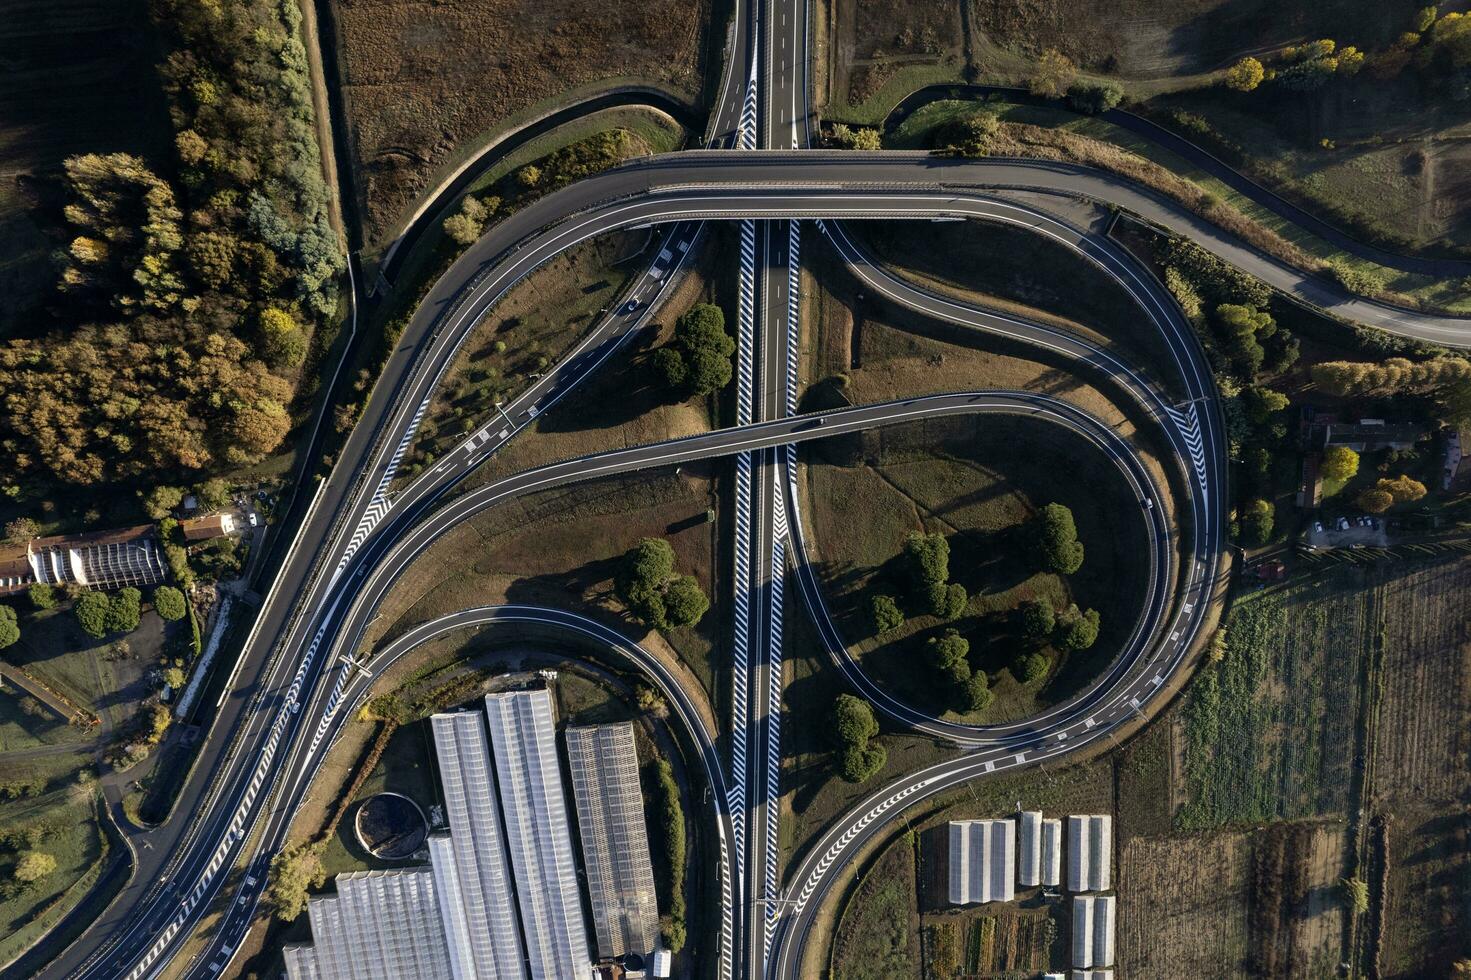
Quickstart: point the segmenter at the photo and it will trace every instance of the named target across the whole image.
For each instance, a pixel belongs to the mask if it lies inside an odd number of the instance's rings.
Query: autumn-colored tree
[[[1055,49],[1049,48],[1042,52],[1028,81],[1028,88],[1033,95],[1051,98],[1060,98],[1065,94],[1076,75],[1076,66],[1068,57]]]
[[[1324,451],[1319,471],[1323,477],[1330,480],[1343,481],[1350,479],[1357,474],[1360,460],[1357,452],[1345,446],[1330,446]]]
[[[1248,56],[1242,58],[1225,72],[1225,83],[1227,87],[1240,92],[1249,92],[1255,90],[1260,84],[1265,76],[1265,71],[1261,62],[1256,58]]]

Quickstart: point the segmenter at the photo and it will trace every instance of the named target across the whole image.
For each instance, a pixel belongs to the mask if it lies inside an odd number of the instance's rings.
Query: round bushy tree
[[[108,632],[132,632],[138,628],[141,615],[141,591],[132,587],[126,587],[117,591],[109,600],[106,624]]]
[[[1093,645],[1097,638],[1100,620],[1098,612],[1093,608],[1081,613],[1076,605],[1072,605],[1063,616],[1059,617],[1057,631],[1054,642],[1061,649],[1069,651],[1079,651],[1087,649]]]
[[[1012,672],[1019,681],[1025,684],[1032,683],[1039,680],[1047,674],[1049,667],[1049,661],[1043,654],[1035,652],[1021,654],[1012,665]]]
[[[30,584],[27,589],[27,594],[32,607],[37,610],[48,610],[54,608],[58,603],[55,588],[49,584],[37,581]]]
[[[988,709],[994,697],[994,693],[990,690],[987,676],[984,671],[975,671],[963,687],[964,701],[964,707],[971,712],[983,712]]]
[[[1020,608],[1021,621],[1024,637],[1035,642],[1044,642],[1051,636],[1055,623],[1055,610],[1049,602],[1042,600],[1030,600],[1023,603]]]
[[[73,606],[73,613],[82,630],[88,635],[99,639],[107,635],[111,603],[106,595],[98,592],[87,592],[77,598]]]
[[[1069,507],[1056,503],[1050,503],[1043,507],[1037,521],[1037,542],[1043,569],[1063,574],[1074,574],[1081,566],[1084,559],[1084,546],[1078,539],[1073,515]]]
[[[669,625],[673,627],[690,627],[698,623],[710,606],[709,599],[693,576],[685,575],[674,578],[666,587],[663,598]]]
[[[833,734],[840,747],[861,746],[878,733],[878,725],[870,706],[865,700],[850,694],[842,694],[835,699],[831,712],[830,720]]]
[[[187,612],[185,598],[180,590],[172,586],[162,585],[154,589],[152,600],[155,609],[161,618],[167,621],[177,621],[183,619]]]
[[[866,782],[881,770],[886,763],[886,751],[883,746],[870,744],[859,748],[852,748],[844,751],[841,762],[840,773],[845,780],[854,783]]]
[[[7,605],[0,604],[0,649],[11,646],[18,641],[21,635],[16,614],[13,608]]]
[[[869,601],[869,616],[875,633],[880,635],[888,633],[898,629],[904,625],[905,617],[892,596],[886,595],[875,595]]]

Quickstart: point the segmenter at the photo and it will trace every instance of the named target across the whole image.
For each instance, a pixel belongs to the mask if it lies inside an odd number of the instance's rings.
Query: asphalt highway
[[[149,850],[135,852],[136,875],[120,899],[86,936],[45,972],[47,976],[142,977],[173,955],[202,916],[253,830],[269,830],[259,819],[264,801],[279,798],[283,758],[320,749],[322,714],[302,708],[341,693],[324,669],[342,615],[357,604],[383,544],[403,537],[428,505],[528,417],[601,361],[612,338],[635,328],[657,298],[658,285],[645,277],[633,291],[632,305],[608,331],[507,408],[509,428],[500,419],[410,494],[390,495],[391,483],[435,386],[472,327],[511,286],[552,257],[597,234],[621,228],[705,219],[935,217],[1007,218],[1056,234],[1039,213],[986,198],[985,188],[1028,188],[1078,194],[1125,208],[1186,236],[1270,283],[1350,319],[1434,342],[1471,345],[1467,320],[1429,316],[1344,297],[1334,286],[1296,274],[1166,201],[1122,179],[1067,165],[1019,161],[955,161],[908,154],[809,153],[674,154],[619,168],[546,197],[496,226],[437,282],[410,323],[341,456],[347,462],[322,485],[294,550],[266,601],[179,807],[185,820],[170,820]],[[783,976],[806,928],[802,915],[830,881],[824,849],[805,858],[787,889],[796,911],[780,916],[778,973]],[[1061,743],[1115,726],[1142,688],[1113,692],[1084,729],[1048,728],[1059,743],[1017,753],[1060,751]],[[1197,418],[1209,468],[1221,465],[1219,422],[1210,401]],[[1142,307],[1167,318],[1173,305],[1127,264],[1118,274],[1136,279]],[[880,825],[891,804],[866,824],[859,815],[830,842],[838,854]],[[943,788],[956,772],[983,772],[971,755],[902,798]],[[1219,498],[1203,500],[1207,520],[1219,535]],[[1153,661],[1167,668],[1178,651],[1165,639]],[[798,433],[785,429],[774,443],[745,446],[751,450],[797,441]],[[1208,581],[1210,569],[1186,569],[1187,583]],[[257,880],[240,894],[247,906],[258,898],[261,881]],[[202,976],[219,959],[210,954],[198,962]],[[1079,240],[1079,249],[1100,249],[1098,241]],[[1184,608],[1200,597],[1186,588]],[[1098,262],[1123,261],[1100,251]],[[1178,323],[1163,325],[1179,338]],[[1223,486],[1208,474],[1203,483]]]
[[[1027,392],[973,392],[927,397],[826,413],[822,424],[813,416],[780,419],[570,460],[518,474],[450,499],[394,542],[376,536],[364,547],[362,568],[372,570],[353,577],[355,592],[351,602],[335,604],[322,634],[331,637],[320,655],[333,666],[336,684],[322,685],[302,705],[299,715],[319,720],[314,731],[297,739],[281,767],[280,786],[272,798],[256,853],[236,889],[237,898],[217,929],[211,948],[217,956],[201,958],[191,976],[209,977],[235,949],[253,917],[269,856],[279,849],[291,818],[328,748],[337,725],[349,711],[362,638],[383,599],[406,567],[445,533],[486,508],[524,494],[592,479],[719,456],[761,451],[806,440],[845,434],[896,422],[958,414],[989,413],[1022,414],[1074,427],[1087,417],[1077,409],[1050,396]],[[245,876],[257,879],[256,887],[243,884]]]

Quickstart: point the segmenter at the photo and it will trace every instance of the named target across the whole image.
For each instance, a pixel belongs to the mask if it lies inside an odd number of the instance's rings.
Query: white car
[[[248,513],[247,519],[250,527],[254,528],[259,526],[259,515],[253,511]]]

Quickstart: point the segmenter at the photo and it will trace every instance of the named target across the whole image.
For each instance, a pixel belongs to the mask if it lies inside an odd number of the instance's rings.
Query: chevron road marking
[[[1207,464],[1199,418],[1193,401],[1182,411],[1171,406],[1166,406],[1166,411],[1179,430],[1190,454],[1192,465],[1200,485],[1204,487],[1207,483]]]

